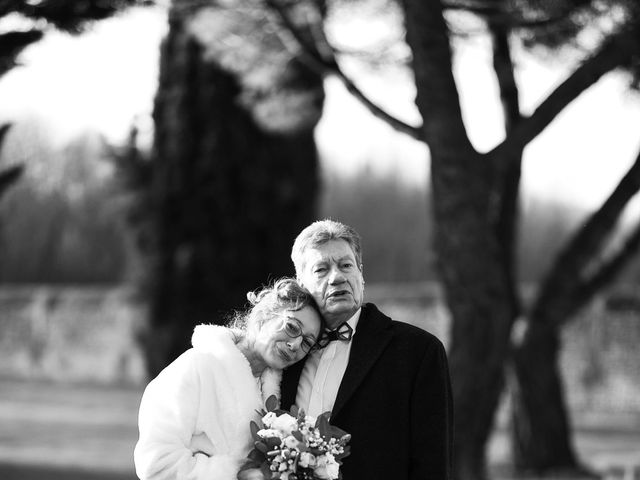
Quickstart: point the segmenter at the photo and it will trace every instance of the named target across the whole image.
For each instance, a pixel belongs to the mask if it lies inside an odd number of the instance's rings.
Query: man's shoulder
[[[430,332],[414,325],[398,320],[393,319],[379,310],[375,304],[371,303],[367,303],[364,307],[368,314],[379,321],[385,323],[387,328],[393,333],[395,339],[405,342],[417,343],[422,345],[441,344],[440,339]]]

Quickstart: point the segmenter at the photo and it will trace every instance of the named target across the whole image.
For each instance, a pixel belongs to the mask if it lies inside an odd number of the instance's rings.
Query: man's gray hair
[[[300,232],[295,241],[292,248],[291,258],[295,267],[296,273],[299,278],[304,268],[304,255],[307,248],[315,248],[332,240],[343,240],[347,242],[354,253],[358,269],[360,269],[362,264],[362,255],[361,238],[357,231],[351,227],[336,221],[327,219],[314,222]]]

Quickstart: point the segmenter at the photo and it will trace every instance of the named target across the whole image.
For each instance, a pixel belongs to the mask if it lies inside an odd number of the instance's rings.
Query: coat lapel
[[[340,411],[354,393],[392,338],[392,334],[389,328],[391,324],[389,318],[380,313],[373,304],[365,304],[354,336],[348,365],[338,391],[331,418],[336,418]]]

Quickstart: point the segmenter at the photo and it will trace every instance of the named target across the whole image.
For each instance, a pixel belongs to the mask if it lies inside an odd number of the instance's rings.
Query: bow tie
[[[334,330],[325,329],[318,343],[321,348],[326,346],[332,341],[338,340],[347,342],[351,340],[353,333],[353,328],[346,322],[342,324],[336,329]]]

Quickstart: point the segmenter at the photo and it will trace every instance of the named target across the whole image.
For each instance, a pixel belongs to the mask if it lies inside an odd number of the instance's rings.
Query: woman
[[[281,370],[300,360],[313,348],[321,330],[321,317],[312,296],[292,279],[283,279],[257,293],[248,295],[252,307],[247,314],[238,316],[231,328],[209,325],[196,326],[192,339],[193,347],[180,356],[149,383],[142,397],[139,414],[139,438],[134,454],[136,473],[143,480],[234,480],[252,445],[249,423],[254,419],[268,397],[275,394],[280,399]],[[252,471],[244,471],[240,478],[252,478]]]

